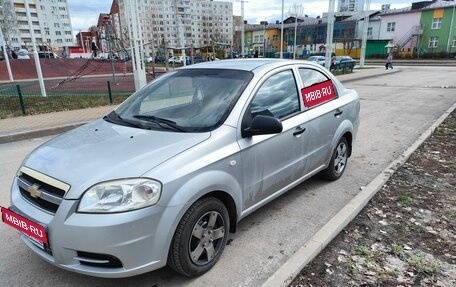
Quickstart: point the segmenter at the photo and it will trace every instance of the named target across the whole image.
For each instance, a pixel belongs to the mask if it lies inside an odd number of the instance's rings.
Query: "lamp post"
[[[453,8],[451,21],[449,31],[447,46],[447,53],[450,53],[450,46],[451,36],[453,28],[453,24],[455,12],[456,6],[456,1],[453,5]]]
[[[282,0],[282,5],[281,22],[281,33],[280,50],[280,57],[282,60],[283,56],[283,34],[284,26],[283,22],[284,14],[284,0]]]
[[[9,60],[8,54],[6,48],[5,41],[2,29],[1,30],[1,26],[0,29],[0,40],[2,43],[2,48],[4,53],[4,57],[6,62],[7,69],[10,82],[12,82],[14,81],[13,77]],[[2,5],[1,7],[0,5],[0,9],[3,9]]]
[[[332,44],[333,40],[334,22],[335,1],[336,0],[331,0],[329,1],[328,14],[327,32],[326,47],[326,51],[325,58],[326,56],[325,63],[325,67],[329,70],[331,66],[332,60]]]
[[[127,19],[129,19],[129,25],[130,39],[132,50],[132,56],[133,72],[135,84],[135,90],[138,90],[146,84],[147,82],[143,63],[141,59],[140,47],[139,47],[142,42],[142,32],[138,30],[141,29],[137,13],[139,13],[136,1],[125,1],[125,10],[127,14]]]
[[[8,73],[10,82],[12,82],[14,81],[10,65],[8,54],[6,48],[5,42],[2,30],[0,27],[0,40],[2,43],[2,47],[4,54],[4,56],[6,63]]]
[[[40,88],[42,97],[47,97],[46,93],[41,67],[37,50],[36,45],[35,37],[34,33],[34,29],[32,25],[30,9],[29,5],[28,0],[24,0],[28,22],[29,27],[31,36],[33,50],[33,54],[36,67],[37,74]]]
[[[111,66],[112,71],[113,79],[114,84],[117,84],[115,72],[114,59],[112,49],[111,36],[108,23],[110,18],[109,16],[105,16],[104,18],[105,22],[104,21],[105,31],[105,36],[106,38],[109,55]]]
[[[245,37],[244,32],[245,34],[244,21],[244,0],[241,0],[241,53],[244,58],[245,56],[244,49],[245,41]]]
[[[367,36],[369,20],[369,14],[370,4],[370,0],[364,0],[364,18],[362,36],[361,52],[360,63],[360,67],[364,67],[365,57],[367,41]]]
[[[295,21],[294,34],[294,38],[293,55],[293,59],[296,59],[296,52],[297,44],[296,46],[297,34],[296,36],[297,32],[297,20],[298,16],[297,14],[299,13],[296,13]]]

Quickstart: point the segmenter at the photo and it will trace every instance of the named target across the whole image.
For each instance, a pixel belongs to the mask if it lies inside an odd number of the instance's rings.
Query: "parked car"
[[[25,244],[47,262],[68,270],[99,277],[126,277],[143,273],[169,265],[178,272],[187,276],[198,276],[210,270],[221,256],[230,232],[235,232],[241,219],[317,173],[330,180],[340,179],[346,169],[359,126],[360,100],[355,90],[345,88],[325,67],[307,61],[270,59],[242,59],[237,60],[211,61],[184,67],[164,75],[136,92],[118,107],[103,118],[62,134],[39,146],[24,159],[14,179],[11,189],[11,207],[2,209],[2,217],[5,223],[18,230]]]
[[[30,59],[29,53],[28,50],[25,49],[21,49],[17,51],[17,57],[18,55],[17,59]]]
[[[165,56],[155,56],[155,63],[164,63],[165,61]]]
[[[341,70],[339,69],[346,70],[353,70],[354,66],[356,65],[356,61],[349,56],[336,56],[333,61],[330,68],[332,70]]]
[[[325,59],[327,59],[323,56],[312,56],[308,58],[307,61],[310,61],[315,62],[320,65],[325,66]]]
[[[183,64],[184,60],[184,56],[171,56],[169,59],[169,63]],[[185,58],[187,60],[187,64],[189,64],[190,59],[187,55]]]
[[[145,57],[145,62],[148,63],[153,63],[151,62],[160,63],[164,63],[165,61],[165,57],[163,56],[156,56],[153,58],[152,56],[149,56]]]

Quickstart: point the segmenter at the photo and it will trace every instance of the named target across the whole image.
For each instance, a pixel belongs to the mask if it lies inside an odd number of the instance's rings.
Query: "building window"
[[[367,34],[368,37],[372,37],[372,33],[373,29],[372,27],[368,27]]]
[[[456,36],[454,36],[452,42],[452,47],[456,47]]]
[[[387,32],[394,32],[395,30],[395,22],[391,22],[387,23]]]
[[[430,37],[429,42],[429,46],[427,47],[432,48],[437,48],[439,37]]]
[[[434,18],[432,22],[432,29],[441,29],[442,19],[440,18]]]

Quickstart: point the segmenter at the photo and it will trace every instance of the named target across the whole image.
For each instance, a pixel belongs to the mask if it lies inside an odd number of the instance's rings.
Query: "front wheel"
[[[345,137],[342,137],[339,141],[333,153],[328,167],[324,170],[322,172],[323,177],[329,180],[335,180],[339,179],[342,175],[346,168],[347,163],[348,159],[349,149],[348,143]]]
[[[229,233],[229,219],[228,212],[224,204],[219,200],[212,197],[197,200],[185,213],[178,226],[171,244],[168,259],[168,265],[179,273],[189,277],[199,276],[212,268],[219,259],[224,249]]]

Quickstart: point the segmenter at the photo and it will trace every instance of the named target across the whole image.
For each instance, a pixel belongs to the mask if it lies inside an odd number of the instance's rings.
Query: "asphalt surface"
[[[72,273],[56,268],[42,261],[26,248],[9,228],[0,224],[0,286],[50,286],[54,285],[77,286],[201,286],[205,285],[216,286],[281,286],[313,255],[317,254],[336,231],[341,228],[369,197],[368,191],[375,192],[375,188],[399,165],[401,160],[448,110],[454,107],[456,100],[454,96],[456,68],[417,68],[413,67],[386,71],[382,68],[357,70],[352,74],[338,77],[347,86],[356,88],[361,97],[361,125],[354,153],[344,176],[336,182],[328,183],[313,178],[241,221],[238,232],[230,237],[232,241],[227,247],[220,261],[210,272],[196,279],[188,279],[176,275],[167,268],[132,278],[113,280],[93,278]],[[0,183],[0,206],[8,203],[7,195],[12,176],[22,160],[29,151],[46,140],[43,136],[54,133],[54,129],[82,123],[105,114],[114,107],[104,107],[71,113],[67,112],[32,116],[33,120],[18,118],[9,121],[0,119],[0,137],[10,139],[7,143],[0,145]],[[33,140],[12,142],[34,132]],[[352,201],[362,193],[365,197],[356,204]],[[341,213],[348,209],[351,213],[342,217]],[[33,278],[39,278],[39,285]],[[440,77],[443,72],[447,77]],[[44,269],[47,275],[43,276]]]

